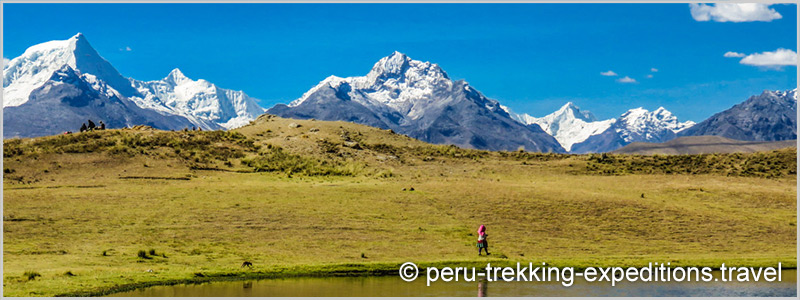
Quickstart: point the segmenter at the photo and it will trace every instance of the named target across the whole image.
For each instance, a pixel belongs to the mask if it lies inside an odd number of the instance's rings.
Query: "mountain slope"
[[[681,133],[680,136],[693,136],[710,135],[721,136],[733,139],[749,141],[769,141],[792,140],[797,138],[797,89],[785,91],[764,91],[761,95],[753,96],[743,102],[713,116]]]
[[[661,107],[652,112],[640,107],[641,108],[632,109],[622,114],[618,120],[606,130],[599,134],[591,136],[582,142],[573,145],[571,153],[595,153],[612,151],[634,142],[647,142],[656,143],[668,141],[676,137],[679,132],[694,125],[693,121],[680,122],[672,113]]]
[[[325,79],[302,96],[288,105],[279,104],[269,109],[268,113],[290,118],[350,121],[396,131],[427,142],[442,144],[453,144],[464,147],[491,150],[515,150],[522,146],[529,151],[554,152],[565,152],[555,139],[537,126],[527,127],[511,118],[496,100],[488,99],[463,80],[454,81],[436,64],[414,60],[398,51],[378,61],[366,76],[343,78],[332,76]]]
[[[640,154],[644,155],[661,154],[673,155],[682,154],[726,153],[748,153],[766,151],[792,147],[796,147],[796,140],[792,140],[772,142],[765,142],[743,141],[730,139],[718,136],[689,136],[676,138],[664,143],[646,143],[636,142],[614,151],[612,153],[629,154]]]

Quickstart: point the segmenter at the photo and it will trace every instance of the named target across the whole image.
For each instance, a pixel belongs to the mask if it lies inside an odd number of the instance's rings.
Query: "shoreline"
[[[324,265],[304,265],[289,267],[281,267],[265,270],[226,272],[197,273],[191,274],[189,278],[176,278],[118,285],[91,290],[73,292],[53,295],[57,297],[97,297],[157,286],[169,286],[187,284],[200,284],[216,282],[258,280],[305,277],[311,278],[330,277],[351,277],[384,276],[396,275],[402,263],[348,263]],[[701,260],[694,263],[677,261],[669,267],[710,267],[715,271],[720,270],[721,263],[731,267],[765,267],[776,266],[780,261],[782,270],[797,270],[796,260],[785,261],[778,259],[733,259],[725,262],[711,263]],[[487,259],[487,260],[427,262],[418,263],[421,272],[428,267],[482,267],[489,263],[500,267],[515,266],[518,261],[510,261],[506,259]],[[625,268],[634,267],[639,268],[647,266],[649,262],[642,264],[616,264],[602,263],[595,265],[586,265],[572,266],[577,271],[581,271],[588,267],[621,267]],[[567,264],[549,264],[547,266],[571,267]]]

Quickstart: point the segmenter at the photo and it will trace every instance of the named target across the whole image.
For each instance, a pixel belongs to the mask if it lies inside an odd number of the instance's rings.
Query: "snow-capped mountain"
[[[721,136],[737,140],[754,141],[770,141],[791,140],[797,138],[797,88],[791,90],[781,91],[765,91],[760,95],[752,96],[745,101],[714,115],[700,123],[680,133],[681,136],[693,136],[710,135]]]
[[[640,107],[640,108],[631,109],[622,114],[609,128],[602,132],[591,136],[583,141],[572,145],[571,153],[592,153],[607,152],[615,150],[633,142],[648,142],[659,143],[668,141],[676,137],[678,133],[694,125],[692,121],[681,122],[670,112],[664,108],[660,107],[652,112]]]
[[[125,97],[133,95],[135,91],[127,80],[109,63],[94,50],[82,34],[78,34],[67,40],[45,42],[28,48],[22,55],[11,60],[3,69],[3,101],[4,107],[18,106],[27,102],[32,91],[41,86],[50,79],[54,72],[61,69],[64,65],[68,65],[74,70],[78,70],[83,74],[91,74],[94,80],[104,82],[120,95]]]
[[[60,68],[52,72],[50,77],[39,86],[31,91],[24,103],[15,106],[3,107],[3,137],[27,137],[58,134],[65,131],[77,131],[80,126],[88,120],[103,121],[110,129],[140,124],[160,128],[183,128],[192,126],[190,121],[180,116],[165,116],[152,110],[140,108],[134,103],[121,95],[109,85],[90,74],[81,74],[67,63]]]
[[[268,113],[291,118],[350,121],[386,129],[391,129],[428,142],[440,144],[453,144],[464,147],[493,150],[515,150],[522,146],[529,151],[554,152],[565,152],[556,140],[537,126],[527,127],[512,119],[496,100],[488,99],[462,79],[454,81],[436,64],[414,60],[399,52],[395,52],[389,56],[380,59],[366,76],[345,78],[330,76],[288,105],[279,104],[268,110]]]
[[[185,76],[177,67],[168,74],[164,79],[147,82],[131,79],[131,82],[140,95],[130,97],[137,105],[166,113],[177,114],[201,122],[211,121],[227,129],[235,128],[243,126],[266,111],[258,105],[256,99],[250,97],[243,92],[219,88],[214,84],[202,79],[198,80],[192,80]]]
[[[143,124],[162,129],[178,129],[195,126],[207,129],[216,129],[236,127],[245,124],[259,115],[263,111],[253,98],[247,97],[244,93],[222,89],[202,80],[194,81],[176,76],[168,83],[169,77],[161,81],[143,82],[123,77],[110,63],[101,57],[82,34],[78,34],[67,40],[46,42],[30,47],[21,55],[9,61],[3,68],[4,133],[9,137],[18,136],[22,137],[48,135],[66,131],[74,131],[91,116],[95,122],[102,120],[111,128]],[[103,101],[115,101],[124,104],[107,110]],[[97,98],[79,100],[80,109],[76,111],[76,102],[69,100],[76,96]],[[46,130],[38,131],[37,126],[29,126],[31,122],[48,125]],[[52,107],[42,107],[42,103],[49,103]],[[65,119],[66,114],[77,119]],[[92,102],[97,105],[81,105]],[[56,94],[58,90],[65,94]]]
[[[582,142],[593,135],[599,134],[606,130],[616,122],[616,119],[611,119],[599,121],[591,112],[582,110],[572,102],[568,102],[558,110],[546,116],[539,118],[533,117],[527,114],[516,114],[512,112],[507,108],[503,107],[513,118],[522,123],[528,125],[535,124],[554,137],[567,151],[571,151],[572,145]]]
[[[677,117],[663,107],[660,107],[652,112],[640,107],[638,108],[629,110],[621,115],[615,127],[623,140],[628,143],[635,142],[663,142],[667,139],[672,139],[670,132],[675,134],[694,125],[694,121],[679,122]]]

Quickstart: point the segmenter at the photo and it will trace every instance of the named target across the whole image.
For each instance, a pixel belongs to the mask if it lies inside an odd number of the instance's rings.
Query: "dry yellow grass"
[[[588,156],[529,155],[484,152],[429,145],[390,132],[344,122],[303,121],[264,117],[251,126],[236,130],[254,142],[253,148],[235,137],[210,138],[205,146],[140,146],[130,153],[115,154],[104,148],[85,153],[58,153],[56,146],[33,146],[44,139],[6,142],[9,150],[16,142],[26,153],[4,158],[4,296],[54,295],[98,291],[130,284],[197,278],[195,274],[302,273],[359,268],[390,268],[401,262],[479,261],[474,244],[474,231],[480,223],[488,226],[492,259],[507,261],[542,261],[563,265],[638,265],[653,261],[715,266],[722,262],[744,265],[764,265],[783,262],[784,267],[796,266],[796,177],[725,176],[717,174],[635,174],[620,176],[602,176],[586,170]],[[254,172],[241,160],[256,157],[271,147],[282,149],[293,163],[317,162],[304,168],[322,170],[332,166],[353,170],[350,176],[307,176],[300,172]],[[170,138],[196,140],[207,137],[183,137],[200,133],[133,131],[106,132],[94,140],[123,139],[132,134],[166,134]],[[137,258],[137,251],[154,249],[159,256],[149,259]],[[29,270],[43,275],[30,281],[22,275]],[[254,271],[239,268],[245,259],[254,263]],[[239,149],[244,156],[239,158],[227,151]],[[302,126],[290,129],[291,122]]]

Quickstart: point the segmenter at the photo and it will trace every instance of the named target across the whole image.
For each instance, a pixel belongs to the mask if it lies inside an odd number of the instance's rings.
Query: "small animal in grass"
[[[252,263],[248,261],[244,261],[241,266],[241,268],[248,267],[252,269],[253,268],[253,264]]]

